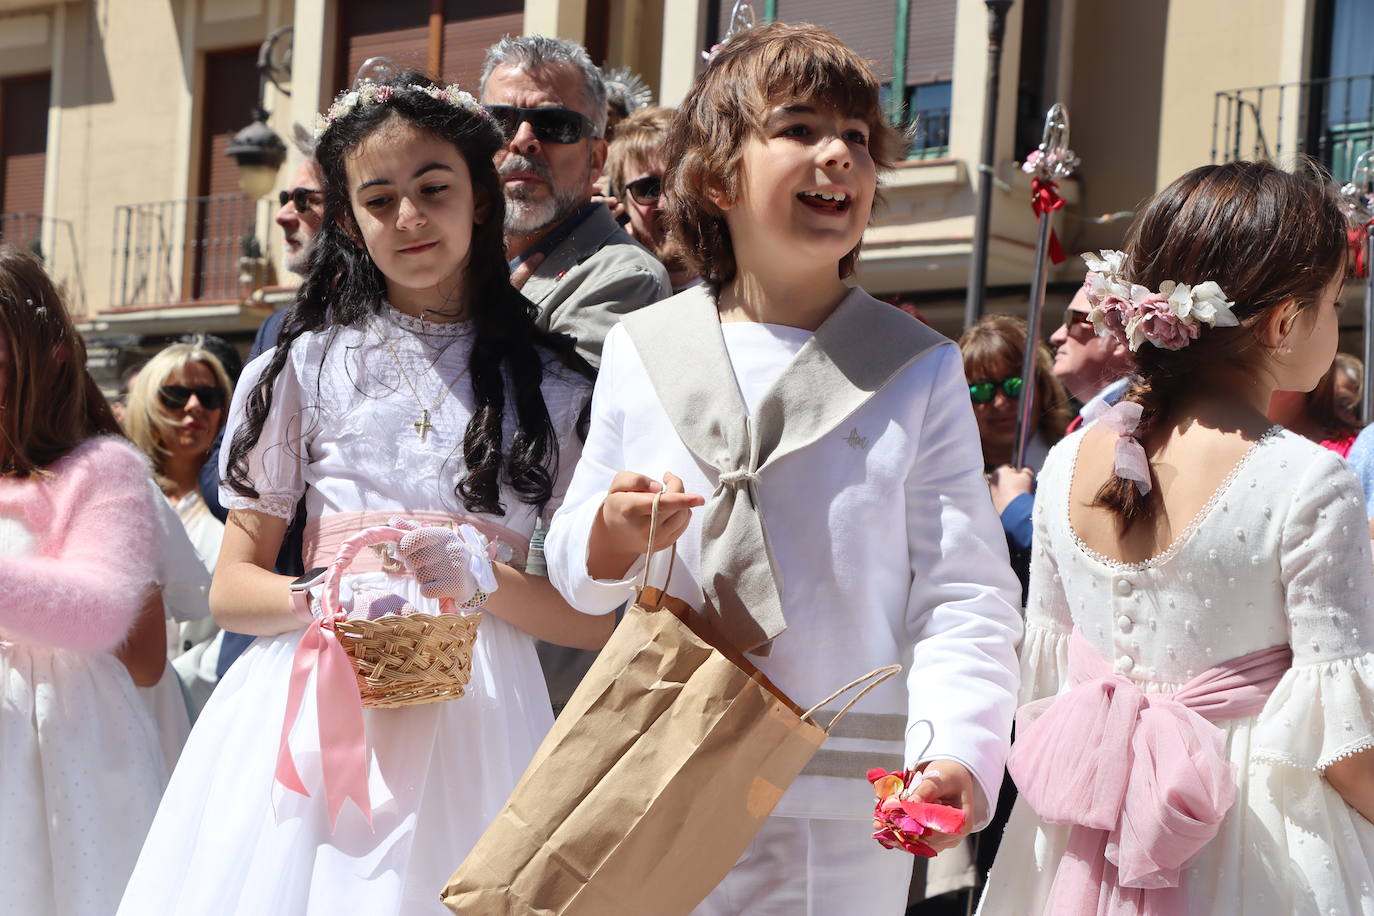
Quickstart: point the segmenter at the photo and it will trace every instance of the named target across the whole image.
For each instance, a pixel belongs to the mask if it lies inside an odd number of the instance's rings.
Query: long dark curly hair
[[[386,103],[360,105],[328,126],[315,150],[323,176],[324,217],[310,259],[309,273],[283,323],[274,356],[245,401],[245,420],[230,445],[227,481],[236,492],[256,499],[258,495],[247,475],[247,457],[257,445],[271,407],[274,383],[288,360],[292,342],[305,333],[340,326],[359,326],[383,308],[387,281],[362,244],[349,197],[346,161],[362,142],[394,117],[453,145],[463,157],[471,177],[475,205],[487,207],[487,218],[474,225],[464,279],[468,315],[475,329],[469,369],[476,410],[465,431],[462,449],[466,471],[455,490],[469,512],[501,515],[506,511],[498,496],[503,479],[527,505],[548,502],[557,473],[558,442],[541,390],[547,352],[576,374],[591,378],[591,367],[575,353],[571,338],[539,330],[535,325],[536,307],[510,284],[503,238],[504,201],[493,158],[503,139],[494,123],[486,116],[402,87],[436,85],[424,75],[407,71],[385,82],[394,89]],[[512,395],[517,427],[509,445],[502,441],[507,395]]]

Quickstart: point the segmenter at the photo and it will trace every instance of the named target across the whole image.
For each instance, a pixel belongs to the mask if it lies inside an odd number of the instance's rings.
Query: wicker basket
[[[370,708],[394,708],[461,698],[471,677],[473,648],[481,617],[480,613],[460,614],[451,598],[440,600],[442,614],[389,615],[373,620],[343,620],[338,612],[339,581],[355,555],[363,546],[398,541],[406,532],[388,526],[368,528],[343,544],[326,578],[323,599],[324,613],[336,615],[334,628],[342,647],[352,661],[363,705]]]

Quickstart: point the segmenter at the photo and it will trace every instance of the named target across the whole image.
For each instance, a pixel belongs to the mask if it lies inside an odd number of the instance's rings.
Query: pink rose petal
[[[958,833],[964,826],[965,816],[962,810],[954,807],[911,800],[903,800],[899,803],[904,811],[923,825],[931,827],[943,833],[951,834]]]

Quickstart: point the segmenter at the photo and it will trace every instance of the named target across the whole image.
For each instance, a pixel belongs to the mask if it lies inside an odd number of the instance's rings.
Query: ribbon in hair
[[[1135,435],[1143,410],[1139,403],[1128,401],[1120,401],[1099,416],[1098,422],[1118,435],[1115,449],[1114,474],[1120,478],[1133,481],[1142,497],[1152,489],[1148,460],[1142,445]]]
[[[1032,181],[1032,207],[1038,221],[1046,214],[1062,208],[1065,202],[1063,198],[1058,195],[1056,182],[1047,178],[1035,177]],[[1054,229],[1050,229],[1048,252],[1052,263],[1059,264],[1065,261],[1067,257]]]

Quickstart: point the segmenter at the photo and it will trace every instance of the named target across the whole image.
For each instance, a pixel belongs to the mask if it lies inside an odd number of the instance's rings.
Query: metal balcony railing
[[[1213,163],[1265,157],[1282,163],[1298,155],[1307,155],[1324,165],[1337,180],[1348,180],[1355,158],[1374,144],[1374,74],[1362,74],[1222,91],[1215,94],[1211,153]]]
[[[914,160],[942,158],[949,155],[950,108],[940,108],[919,109],[914,112],[914,129],[911,134],[912,142],[906,158]]]
[[[265,265],[259,227],[266,226],[269,204],[239,195],[219,195],[116,207],[109,303],[113,307],[160,305],[211,300],[231,301],[244,299],[255,284],[260,286]]]
[[[75,314],[85,314],[85,289],[81,265],[72,224],[69,220],[37,214],[13,212],[0,212],[0,241],[31,251],[43,261],[45,268],[62,293],[70,310]]]

